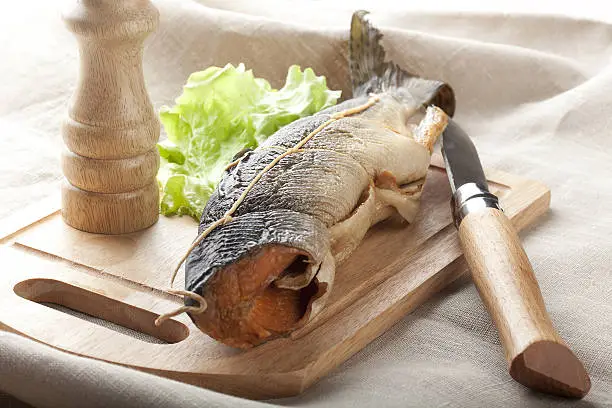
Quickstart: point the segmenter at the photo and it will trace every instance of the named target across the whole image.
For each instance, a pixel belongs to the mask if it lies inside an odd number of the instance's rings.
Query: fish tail
[[[366,17],[369,12],[362,10],[355,12],[352,17],[349,44],[349,63],[353,92],[353,97],[363,96],[373,92],[377,92],[382,91],[383,85],[380,80],[387,68],[388,63],[384,62],[386,53],[380,42],[382,35],[379,30],[372,26]]]
[[[369,12],[362,10],[355,12],[352,17],[349,45],[349,62],[353,92],[353,97],[388,91],[395,88],[407,89],[416,102],[425,106],[434,105],[439,107],[452,117],[455,111],[455,99],[454,92],[449,85],[441,81],[432,80],[421,78],[403,69],[392,61],[385,61],[386,53],[381,43],[382,33],[372,25],[367,17]]]

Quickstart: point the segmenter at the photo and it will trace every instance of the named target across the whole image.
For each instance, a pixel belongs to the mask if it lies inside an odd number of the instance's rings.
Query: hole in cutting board
[[[157,315],[147,310],[115,300],[94,292],[53,279],[29,279],[15,284],[14,293],[23,298],[63,312],[84,320],[112,329],[122,334],[128,335],[137,339],[153,343],[164,344],[178,343],[188,337],[189,329],[183,324],[175,320],[170,319],[158,327],[153,324]]]
[[[117,332],[148,343],[157,344],[171,344],[166,341],[162,340],[150,335],[119,325],[115,323],[80,312],[55,303],[45,302],[40,302],[39,304],[59,311],[97,325],[113,330]]]

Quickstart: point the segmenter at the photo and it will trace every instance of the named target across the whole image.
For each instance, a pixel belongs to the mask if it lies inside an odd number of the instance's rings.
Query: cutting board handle
[[[517,381],[533,389],[562,396],[580,398],[590,390],[590,379],[582,364],[557,333],[546,310],[542,296],[531,265],[518,236],[509,219],[500,210],[493,208],[483,208],[482,210],[470,213],[459,224],[459,236],[466,260],[470,267],[475,284],[499,331],[500,338],[508,361],[510,374]]]

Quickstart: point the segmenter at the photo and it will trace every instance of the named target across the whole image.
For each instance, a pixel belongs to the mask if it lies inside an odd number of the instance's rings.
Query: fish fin
[[[380,206],[389,206],[395,209],[400,216],[406,221],[412,223],[416,217],[419,207],[419,203],[424,182],[424,178],[412,181],[399,187],[396,176],[388,170],[384,170],[377,175],[375,182],[375,193]]]
[[[409,223],[414,222],[418,212],[420,204],[421,191],[411,194],[402,193],[401,191],[389,189],[384,189],[376,188],[376,194],[380,202],[387,206],[393,207],[402,218]]]
[[[455,99],[454,92],[449,85],[441,81],[432,80],[421,78],[401,68],[392,61],[385,61],[386,53],[381,43],[382,33],[370,23],[367,17],[369,12],[361,10],[355,12],[352,17],[349,44],[349,63],[353,92],[353,97],[361,96],[390,90],[396,88],[406,89],[417,103],[427,106],[432,104],[439,107],[452,117],[455,110]]]
[[[449,120],[447,115],[440,108],[433,106],[429,106],[425,112],[425,116],[414,131],[414,140],[424,146],[432,153],[434,145],[446,127]]]
[[[348,217],[329,228],[330,236],[331,249],[337,264],[344,262],[357,247],[361,243],[367,232],[374,223],[377,211],[375,189],[372,182],[362,194],[361,201]]]

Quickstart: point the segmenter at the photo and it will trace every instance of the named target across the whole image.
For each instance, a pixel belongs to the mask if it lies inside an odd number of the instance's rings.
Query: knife
[[[450,119],[442,138],[442,151],[452,192],[451,207],[461,246],[479,294],[496,325],[509,367],[509,373],[515,380],[532,389],[566,397],[582,398],[590,389],[590,379],[583,365],[557,333],[545,308],[542,296],[531,265],[518,236],[510,221],[501,209],[498,198],[490,192],[476,148],[468,136],[457,123]]]

